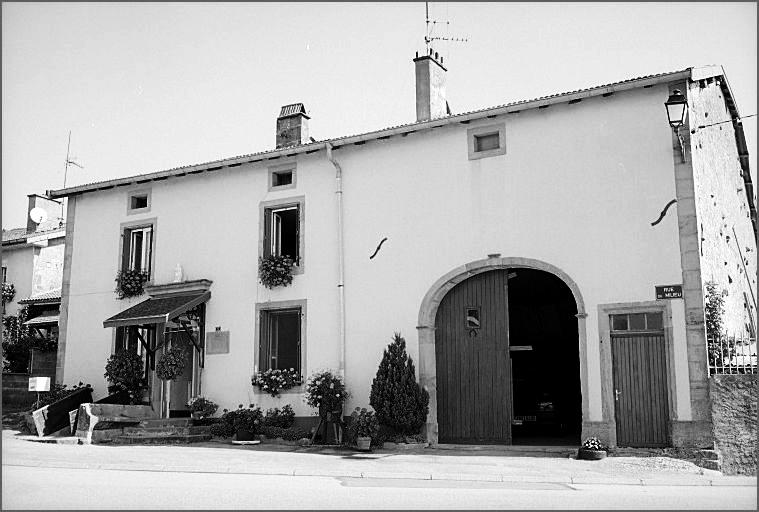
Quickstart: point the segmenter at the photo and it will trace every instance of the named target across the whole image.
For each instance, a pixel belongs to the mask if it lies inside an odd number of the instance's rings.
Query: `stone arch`
[[[458,284],[473,276],[486,271],[509,268],[526,268],[544,271],[554,275],[563,281],[572,292],[577,308],[579,354],[583,421],[587,421],[589,414],[587,382],[587,342],[585,321],[587,316],[584,302],[579,287],[566,273],[557,267],[539,260],[519,257],[502,257],[498,256],[475,261],[453,269],[437,280],[430,288],[423,299],[419,311],[417,328],[419,345],[419,376],[421,385],[428,391],[430,397],[426,428],[427,439],[432,445],[437,444],[438,438],[437,409],[436,360],[435,349],[435,321],[439,305],[447,293]]]

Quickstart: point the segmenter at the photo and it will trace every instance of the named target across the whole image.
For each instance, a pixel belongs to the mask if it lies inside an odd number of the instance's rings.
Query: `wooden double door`
[[[442,300],[436,316],[436,372],[439,442],[447,443],[511,444],[512,405],[508,313],[508,271],[504,269],[485,272],[471,277],[454,287]]]

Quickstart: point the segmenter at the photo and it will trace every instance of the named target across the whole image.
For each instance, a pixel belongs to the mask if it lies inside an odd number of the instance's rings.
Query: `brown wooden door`
[[[436,352],[438,427],[439,442],[444,443],[511,443],[511,423],[512,419],[510,362],[509,357],[507,270],[496,270],[476,275],[457,285],[443,299],[436,315]]]
[[[617,439],[617,445],[623,447],[660,447],[668,445],[668,406],[665,341],[663,332],[642,333],[611,334],[615,402],[615,412]]]

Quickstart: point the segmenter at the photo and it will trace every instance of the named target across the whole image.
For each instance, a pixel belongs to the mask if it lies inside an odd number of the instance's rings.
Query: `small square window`
[[[142,213],[149,212],[151,204],[151,191],[143,189],[143,190],[129,192],[127,196],[127,214]]]
[[[499,135],[496,131],[496,133],[487,134],[483,135],[474,135],[475,151],[480,152],[485,151],[494,150],[499,148]]]
[[[270,167],[268,170],[268,186],[270,191],[274,190],[295,188],[297,178],[295,164],[281,164],[281,165]]]
[[[289,185],[293,183],[293,171],[272,172],[272,187],[277,187],[282,186]]]
[[[148,199],[147,195],[136,195],[131,197],[131,209],[135,209],[146,208],[148,205]]]

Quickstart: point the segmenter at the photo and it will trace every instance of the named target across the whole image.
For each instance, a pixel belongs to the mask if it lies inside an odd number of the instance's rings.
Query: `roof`
[[[61,288],[57,289],[32,295],[25,299],[17,301],[20,304],[31,304],[52,303],[61,301]]]
[[[24,325],[41,325],[58,324],[60,315],[52,315],[48,316],[39,316],[28,320],[24,322]]]
[[[176,295],[150,298],[131,307],[109,318],[103,322],[103,327],[118,327],[123,326],[165,323],[198,305],[207,301],[211,295],[210,291],[200,293]]]
[[[27,228],[13,228],[8,230],[2,229],[2,244],[18,244],[53,238],[58,234],[65,235],[65,226],[59,227],[57,226],[53,228],[39,231],[27,232]]]
[[[48,197],[55,198],[124,186],[162,180],[170,178],[237,167],[243,164],[283,158],[304,153],[307,154],[325,150],[329,147],[336,148],[343,146],[363,144],[369,140],[386,139],[396,135],[406,135],[413,132],[435,128],[455,123],[466,124],[474,120],[567,102],[633,89],[688,79],[698,80],[713,76],[725,76],[721,66],[707,66],[699,68],[688,68],[683,70],[644,76],[599,86],[514,102],[426,121],[419,121],[356,135],[352,135],[244,155],[203,163],[184,166],[162,171],[48,191]],[[729,103],[734,117],[738,116],[734,103]],[[282,108],[283,112],[290,107],[296,107],[303,104],[294,104]]]
[[[303,103],[297,103],[293,104],[282,106],[279,116],[279,118],[297,115],[302,114],[307,117],[308,117]]]

